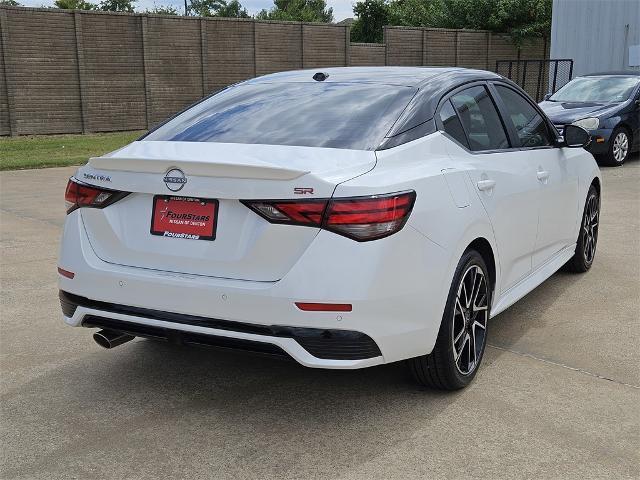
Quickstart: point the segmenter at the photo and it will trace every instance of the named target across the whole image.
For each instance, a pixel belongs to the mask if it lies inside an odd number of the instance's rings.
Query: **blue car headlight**
[[[588,117],[590,118],[586,118],[575,121],[571,124],[584,128],[586,130],[596,130],[599,126],[599,119],[595,117]]]

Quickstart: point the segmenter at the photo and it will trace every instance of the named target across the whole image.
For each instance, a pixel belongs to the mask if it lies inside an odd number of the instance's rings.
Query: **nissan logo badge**
[[[166,186],[170,191],[177,192],[181,190],[187,182],[187,179],[183,171],[177,168],[170,168],[166,173],[163,179]]]

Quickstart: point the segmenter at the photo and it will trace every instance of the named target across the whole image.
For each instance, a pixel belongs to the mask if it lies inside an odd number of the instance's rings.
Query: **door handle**
[[[538,170],[537,172],[537,176],[538,180],[542,181],[546,181],[549,177],[549,173],[548,171]]]
[[[477,188],[481,191],[488,191],[493,189],[496,183],[494,180],[481,180],[477,182]]]

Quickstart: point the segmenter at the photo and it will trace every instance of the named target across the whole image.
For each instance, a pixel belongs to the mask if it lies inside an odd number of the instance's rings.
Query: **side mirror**
[[[571,148],[583,148],[588,146],[591,141],[591,137],[589,133],[584,129],[576,125],[569,124],[564,126],[564,146]]]
[[[543,100],[545,101],[549,100],[549,98],[553,95],[550,93],[548,93],[544,95]]]

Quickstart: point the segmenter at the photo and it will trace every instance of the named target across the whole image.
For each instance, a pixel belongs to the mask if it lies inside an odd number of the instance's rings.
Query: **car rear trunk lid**
[[[336,185],[367,172],[375,166],[375,154],[371,151],[286,146],[154,141],[139,141],[110,154],[91,159],[87,165],[79,169],[76,176],[79,180],[105,188],[133,192],[129,196],[104,209],[81,209],[84,226],[92,247],[99,258],[110,263],[158,270],[225,278],[260,281],[275,281],[283,277],[315,238],[319,229],[299,226],[270,224],[242,204],[239,200],[321,198],[331,197]],[[215,240],[194,240],[187,238],[171,238],[151,234],[151,221],[155,196],[167,196],[217,200]]]

